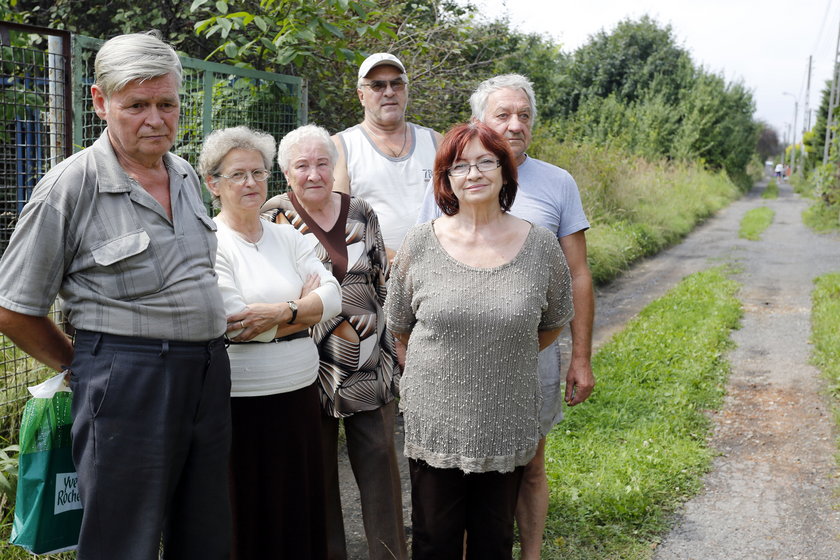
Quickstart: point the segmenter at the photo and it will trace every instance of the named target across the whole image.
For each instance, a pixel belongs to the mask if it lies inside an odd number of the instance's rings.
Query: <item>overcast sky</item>
[[[670,25],[678,43],[690,52],[693,61],[716,73],[723,73],[728,81],[740,80],[753,92],[756,106],[756,117],[776,128],[782,140],[793,121],[795,98],[782,92],[788,92],[798,98],[797,136],[801,138],[806,90],[809,55],[813,57],[809,102],[813,125],[820,98],[820,91],[832,74],[840,22],[840,0],[508,0],[473,0],[474,4],[491,16],[508,16],[513,27],[526,32],[536,32],[550,36],[568,53],[587,42],[589,36],[601,30],[611,31],[619,21],[628,18],[637,19],[646,14],[662,25]]]

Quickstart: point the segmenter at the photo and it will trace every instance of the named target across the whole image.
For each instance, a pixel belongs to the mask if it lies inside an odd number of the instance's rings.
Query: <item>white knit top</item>
[[[393,332],[411,333],[401,387],[401,406],[405,422],[405,455],[438,468],[458,468],[465,472],[509,472],[533,458],[540,438],[539,413],[541,402],[537,369],[538,331],[560,328],[573,317],[570,272],[555,235],[543,228],[533,225],[520,252],[507,264],[490,268],[474,268],[451,258],[439,244],[432,222],[415,226],[408,234],[393,264],[386,305],[388,325]]]

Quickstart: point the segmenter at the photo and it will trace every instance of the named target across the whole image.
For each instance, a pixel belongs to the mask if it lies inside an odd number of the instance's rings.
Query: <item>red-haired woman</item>
[[[401,406],[405,421],[405,454],[409,458],[412,486],[413,560],[459,560],[463,557],[466,531],[466,559],[511,559],[514,512],[523,466],[533,457],[540,439],[539,413],[541,401],[537,368],[537,352],[554,340],[573,314],[568,266],[554,234],[508,213],[517,189],[517,170],[506,140],[480,122],[458,125],[446,134],[435,159],[434,195],[445,216],[411,229],[393,263],[386,310],[389,329],[408,347],[401,387]]]

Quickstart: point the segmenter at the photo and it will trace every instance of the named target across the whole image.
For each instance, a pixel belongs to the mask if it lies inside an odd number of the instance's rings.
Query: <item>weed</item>
[[[836,328],[840,321],[840,272],[819,277],[815,281],[815,287],[812,293],[812,341],[814,345],[812,361],[829,381],[829,386],[835,400],[835,408],[840,409],[840,331]]]
[[[532,151],[535,156],[565,168],[573,175],[580,189],[582,200],[592,227],[586,234],[590,267],[595,283],[603,284],[613,279],[639,259],[654,254],[675,243],[693,230],[695,226],[740,195],[738,187],[722,172],[707,171],[699,163],[653,162],[614,149],[560,142],[550,136],[537,136]]]
[[[775,215],[774,211],[767,207],[757,207],[746,212],[741,221],[739,231],[739,237],[750,240],[755,241],[759,240],[762,233],[771,225]]]
[[[774,199],[778,198],[779,190],[778,185],[775,179],[770,179],[770,180],[765,188],[762,192],[761,197],[765,199]]]
[[[803,221],[810,228],[819,233],[823,233],[833,231],[840,229],[840,208],[836,205],[828,205],[818,200],[805,210],[802,215]]]

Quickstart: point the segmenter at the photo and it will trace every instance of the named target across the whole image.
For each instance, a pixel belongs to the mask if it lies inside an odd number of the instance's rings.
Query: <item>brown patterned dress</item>
[[[322,407],[325,414],[338,418],[349,416],[357,412],[374,410],[391,401],[398,393],[401,372],[396,359],[393,336],[385,327],[383,308],[386,295],[386,278],[388,263],[376,214],[363,199],[342,194],[341,213],[331,231],[325,231],[312,220],[291,192],[271,198],[263,206],[263,216],[271,221],[290,224],[312,241],[318,257],[340,282],[342,291],[342,312],[337,317],[317,324],[310,330],[320,354],[319,382]]]

